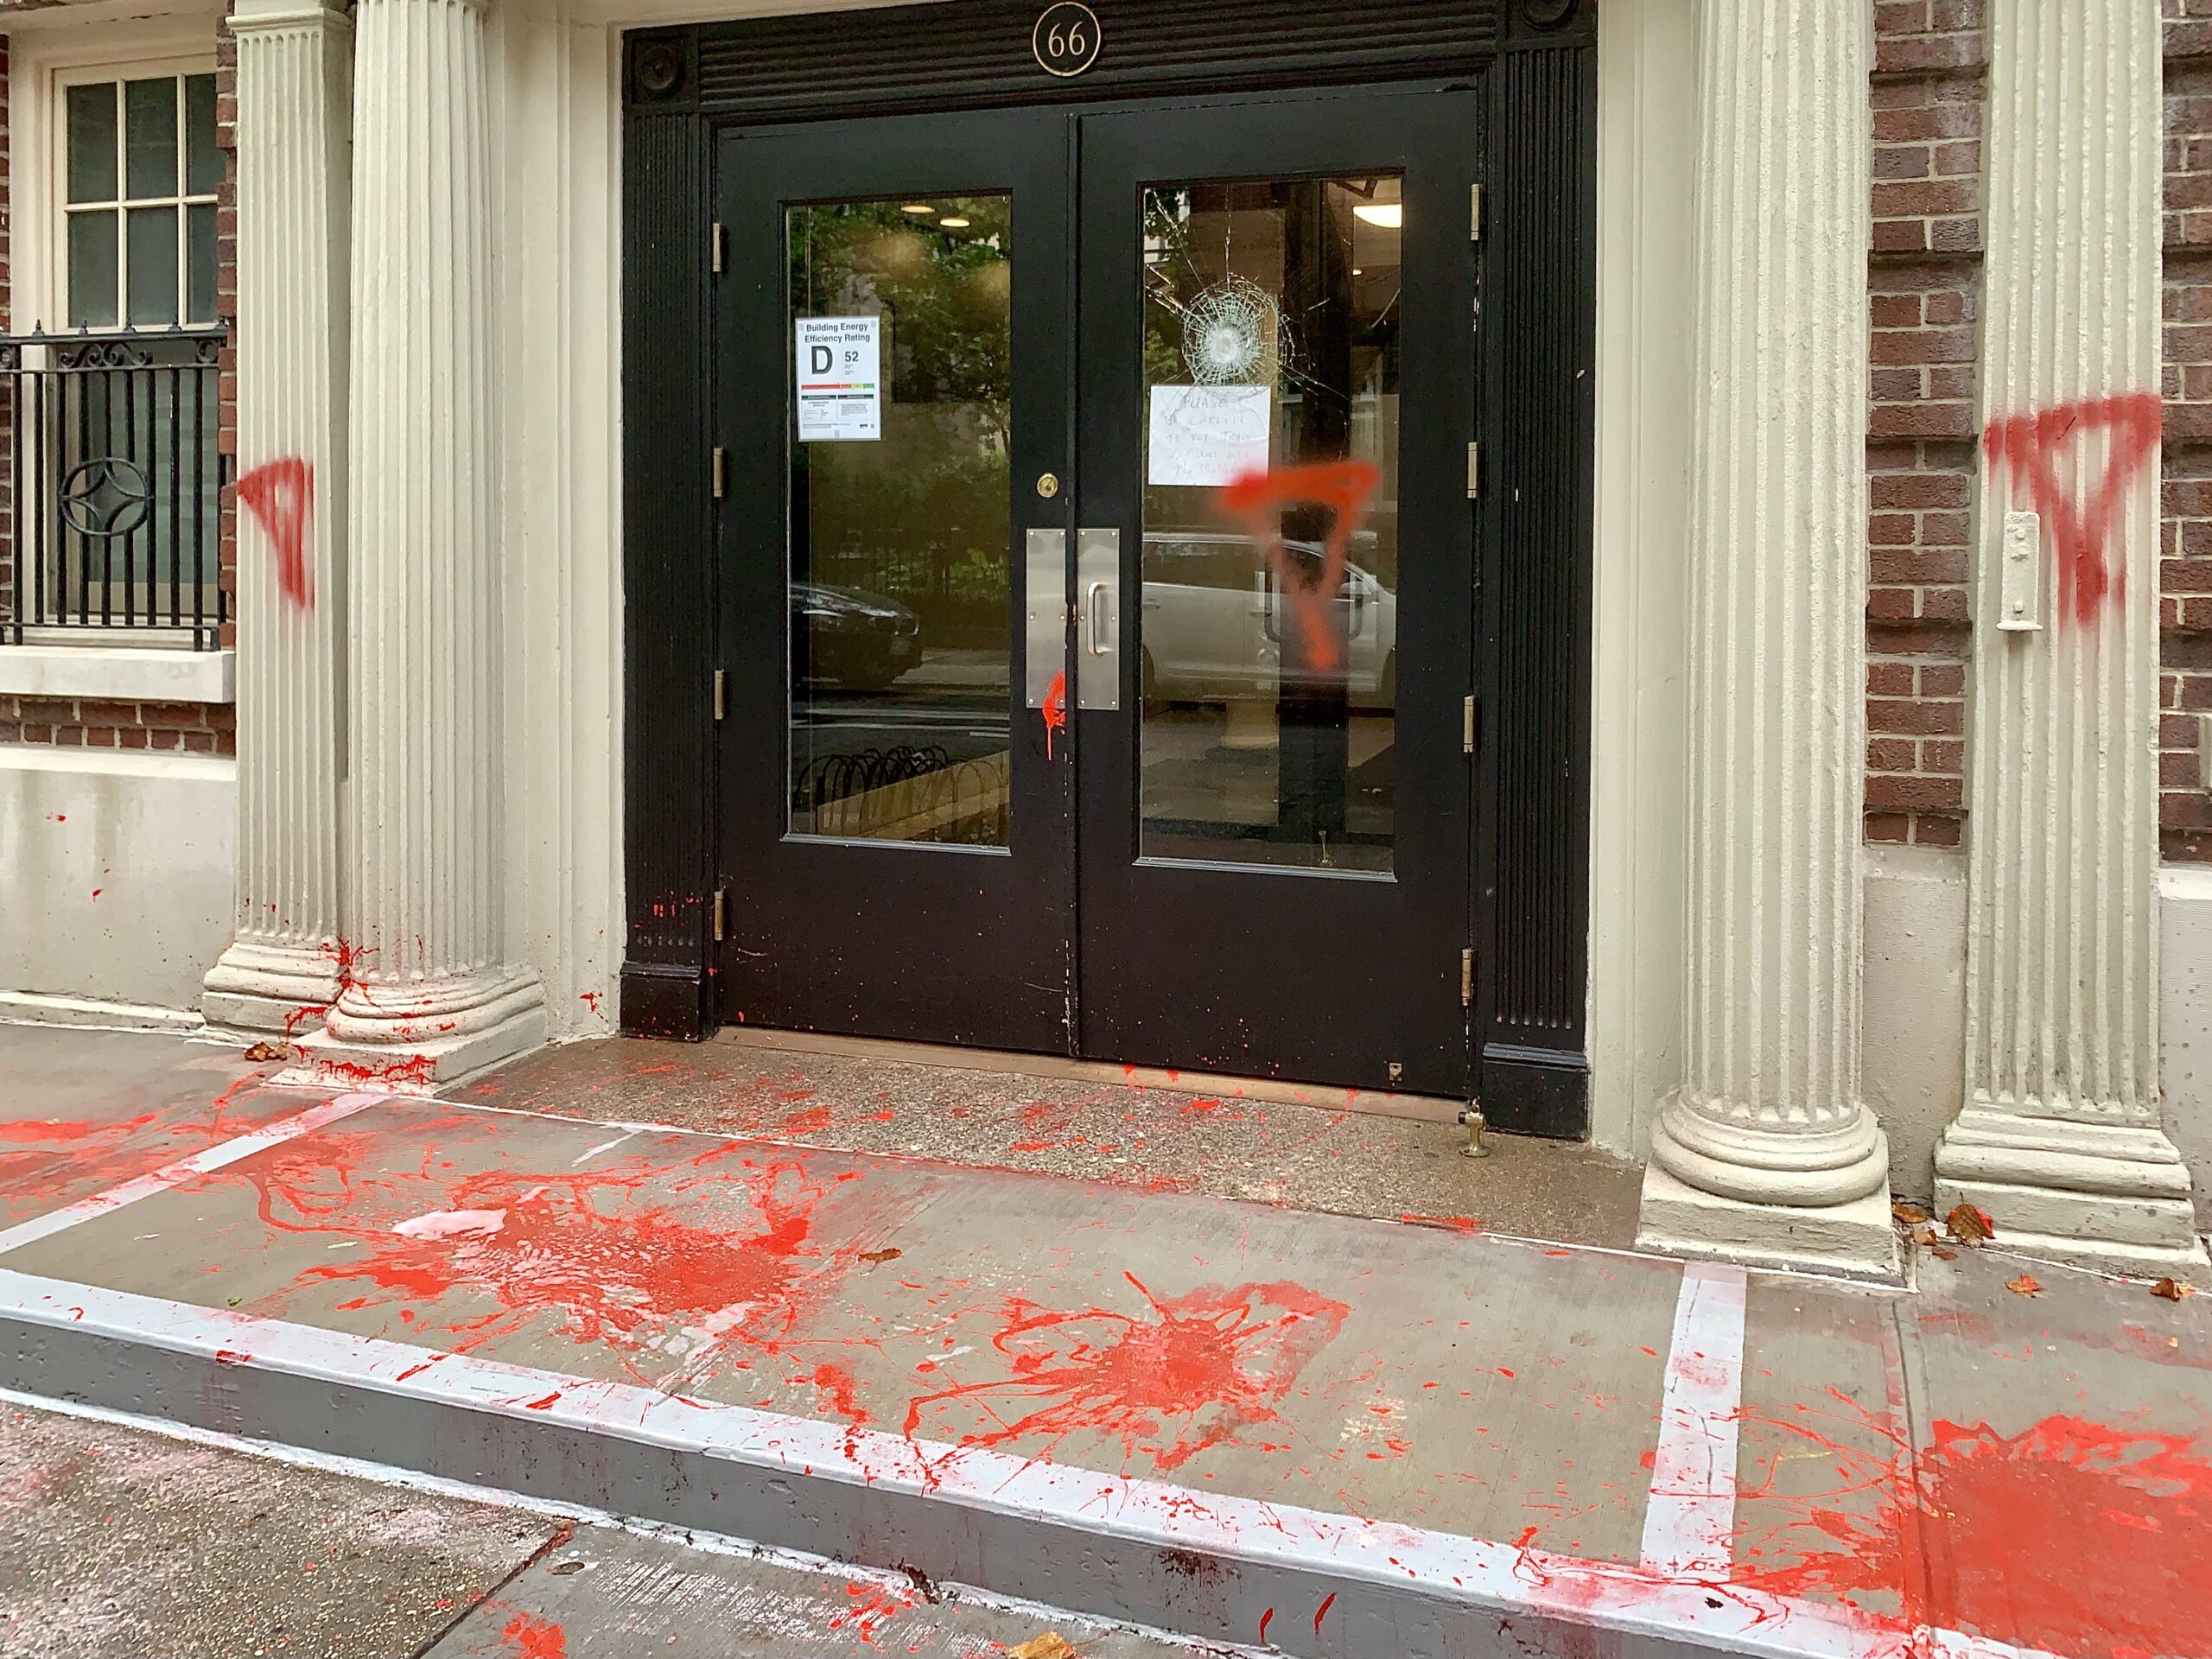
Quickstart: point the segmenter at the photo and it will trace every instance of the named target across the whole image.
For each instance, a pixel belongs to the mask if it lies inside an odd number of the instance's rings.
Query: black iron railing
[[[218,644],[227,603],[219,582],[219,514],[226,463],[218,444],[221,329],[175,329],[137,334],[0,336],[0,641],[21,645],[50,629],[158,631],[207,649]]]

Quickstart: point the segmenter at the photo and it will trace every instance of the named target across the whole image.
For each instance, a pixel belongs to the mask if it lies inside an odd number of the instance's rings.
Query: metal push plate
[[[1032,529],[1027,531],[1025,582],[1025,699],[1027,709],[1044,709],[1056,683],[1065,674],[1065,626],[1066,533],[1063,529]]]
[[[1122,671],[1119,620],[1122,581],[1119,530],[1084,528],[1077,531],[1077,706],[1085,710],[1117,710],[1121,706]]]

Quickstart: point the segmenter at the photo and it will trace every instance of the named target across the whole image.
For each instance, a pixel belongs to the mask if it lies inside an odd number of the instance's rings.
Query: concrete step
[[[1054,1178],[620,1123],[456,1103],[299,1096],[247,1085],[207,1102],[73,1101],[73,1116],[0,1127],[0,1386],[381,1463],[553,1502],[727,1535],[1229,1645],[1308,1656],[1547,1654],[2206,1654],[2190,1529],[2212,1488],[2205,1433],[2212,1309],[2053,1268],[2024,1291],[2018,1265],[1973,1252],[1926,1268],[1917,1295],[1489,1236],[1477,1226],[1408,1226]],[[12,1164],[64,1135],[81,1155]]]

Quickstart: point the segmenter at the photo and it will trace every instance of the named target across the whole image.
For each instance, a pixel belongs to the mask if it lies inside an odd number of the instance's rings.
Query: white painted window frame
[[[214,10],[141,17],[106,16],[91,6],[31,13],[10,21],[8,253],[12,276],[10,329],[29,333],[35,325],[60,333],[65,298],[65,86],[94,80],[213,73],[217,67],[214,40],[221,18]],[[82,631],[27,629],[24,646],[0,646],[0,695],[64,696],[114,701],[145,700],[158,685],[158,700],[226,702],[233,699],[234,652],[230,649],[192,652],[189,635],[141,628],[107,642],[86,639]]]

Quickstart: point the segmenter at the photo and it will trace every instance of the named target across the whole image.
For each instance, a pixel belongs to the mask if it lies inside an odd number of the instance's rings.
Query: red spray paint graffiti
[[[276,555],[276,572],[280,594],[290,605],[310,610],[315,603],[313,574],[308,557],[308,535],[314,506],[314,473],[308,462],[295,456],[268,461],[238,478],[235,487],[238,500],[251,512],[269,538]]]
[[[1148,1319],[1099,1308],[1055,1312],[1018,1299],[993,1346],[1010,1360],[1012,1375],[913,1398],[906,1414],[906,1433],[920,1433],[925,1415],[966,1406],[989,1425],[955,1437],[933,1429],[930,1438],[955,1440],[962,1446],[991,1446],[1037,1437],[1055,1444],[1071,1434],[1087,1433],[1120,1438],[1130,1457],[1144,1452],[1163,1472],[1278,1415],[1275,1410],[1312,1358],[1338,1332],[1349,1307],[1291,1282],[1201,1287],[1179,1298],[1157,1298],[1132,1274],[1124,1274],[1158,1317]]]
[[[1225,511],[1244,522],[1250,534],[1264,545],[1270,567],[1292,603],[1304,640],[1307,667],[1317,672],[1332,672],[1343,665],[1343,650],[1329,610],[1343,583],[1347,550],[1380,481],[1380,469],[1371,461],[1347,461],[1248,474],[1223,488],[1219,499]],[[1307,502],[1331,509],[1334,514],[1319,569],[1310,578],[1295,570],[1283,540],[1281,509]]]
[[[2162,407],[2157,393],[2138,392],[2067,404],[2028,414],[1992,420],[1983,435],[1988,465],[2006,469],[2032,508],[2050,525],[2057,559],[2060,614],[2085,626],[2092,622],[2107,599],[2118,600],[2125,592],[2125,572],[2119,559],[2108,556],[2108,541],[2123,509],[2126,491],[2159,443]],[[2109,436],[2103,472],[2087,484],[2082,499],[2061,474],[2059,461],[2068,447],[2101,431]]]
[[[1067,725],[1065,673],[1062,671],[1055,674],[1041,706],[1041,711],[1046,735],[1047,760],[1053,758],[1054,734],[1065,728]]]

